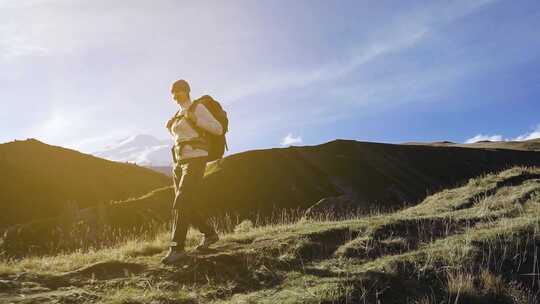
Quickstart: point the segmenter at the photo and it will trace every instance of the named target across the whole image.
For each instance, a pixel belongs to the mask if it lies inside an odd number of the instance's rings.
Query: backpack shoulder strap
[[[166,125],[166,128],[170,130],[171,130],[172,126],[177,119],[178,119],[180,115],[178,114],[182,111],[180,110],[179,110],[170,118],[172,119],[169,119]]]

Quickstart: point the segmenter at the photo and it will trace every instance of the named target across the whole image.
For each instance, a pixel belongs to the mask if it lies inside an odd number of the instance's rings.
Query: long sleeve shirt
[[[199,103],[192,112],[191,121],[188,121],[186,117],[187,107],[182,109],[178,115],[182,115],[182,118],[175,121],[170,129],[175,142],[174,152],[178,160],[184,160],[197,157],[208,156],[208,152],[204,149],[199,147],[196,148],[188,143],[181,145],[178,144],[182,142],[194,140],[200,137],[201,135],[196,129],[192,127],[192,123],[195,123],[197,127],[215,135],[219,135],[223,133],[223,129],[221,125],[204,105]]]

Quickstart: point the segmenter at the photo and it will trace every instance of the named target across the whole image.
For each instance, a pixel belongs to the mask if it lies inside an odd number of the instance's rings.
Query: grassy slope
[[[34,302],[45,302],[53,297],[66,301],[75,299],[92,303],[377,303],[493,303],[535,303],[534,292],[539,289],[533,273],[538,270],[538,230],[540,222],[540,169],[517,167],[500,173],[481,176],[458,188],[444,190],[428,197],[416,206],[388,214],[378,214],[342,221],[310,221],[253,228],[246,224],[233,233],[224,235],[213,250],[203,253],[193,253],[176,267],[161,267],[158,262],[166,246],[166,233],[147,241],[132,241],[121,246],[84,253],[29,258],[0,264],[0,278],[7,280],[0,284],[1,299],[10,301],[21,299],[17,294],[24,294]],[[189,238],[190,247],[196,243],[198,236],[193,234]]]
[[[307,208],[323,197],[334,196],[347,191],[357,194],[359,207],[370,210],[375,207],[383,209],[400,207],[404,202],[415,203],[424,198],[428,192],[458,184],[476,175],[514,165],[540,165],[540,153],[527,151],[497,150],[368,143],[349,140],[336,140],[321,145],[249,151],[229,156],[218,163],[212,163],[208,167],[198,206],[202,212],[219,217],[226,213],[252,218],[261,215],[265,217],[283,208]],[[136,199],[129,199],[110,206],[98,215],[99,210],[86,210],[87,218],[93,220],[99,219],[110,226],[124,229],[144,226],[152,220],[163,222],[169,219],[173,192],[172,187],[156,188],[171,183],[171,179],[138,167],[106,161],[66,149],[48,146],[35,141],[7,144],[13,149],[8,155],[19,155],[6,161],[0,158],[0,169],[6,173],[2,187],[6,189],[2,203],[8,206],[7,211],[0,214],[0,223],[13,221],[23,218],[42,216],[46,217],[58,212],[64,201],[72,199],[78,200],[80,208],[101,202],[107,199],[139,195],[153,189],[157,190]],[[62,225],[62,219],[52,219],[25,226],[18,238],[25,243],[43,247],[39,240],[49,238],[40,233]],[[30,156],[24,154],[36,153],[41,156],[28,163],[29,173],[22,172],[21,163]],[[47,201],[47,209],[33,207]],[[29,144],[35,146],[46,152],[28,148]],[[157,182],[147,182],[151,177],[156,177]],[[0,153],[9,146],[1,146]],[[16,169],[10,168],[10,163],[16,165]]]
[[[94,206],[101,202],[108,202],[112,200],[123,200],[134,197],[138,197],[154,189],[170,184],[170,178],[145,168],[132,165],[108,161],[75,151],[54,146],[47,145],[36,140],[25,140],[12,142],[0,145],[0,202],[2,211],[0,215],[0,227],[58,215],[67,201],[76,201],[80,208]]]
[[[276,209],[287,208],[307,208],[322,198],[337,195],[348,189],[358,194],[360,206],[368,210],[374,207],[391,207],[402,206],[403,202],[415,203],[423,199],[429,192],[433,193],[439,189],[454,186],[482,173],[506,168],[516,165],[540,165],[540,153],[528,151],[478,149],[468,149],[460,147],[442,147],[370,143],[350,140],[336,140],[321,145],[270,149],[249,151],[228,156],[219,163],[209,165],[198,205],[200,209],[210,215],[220,215],[224,213],[236,213],[246,217],[255,214],[269,215]],[[172,188],[164,189],[144,198],[127,201],[122,204],[132,206],[136,213],[142,209],[154,208],[163,216],[169,216],[168,208],[173,195]],[[131,209],[126,205],[125,210]]]

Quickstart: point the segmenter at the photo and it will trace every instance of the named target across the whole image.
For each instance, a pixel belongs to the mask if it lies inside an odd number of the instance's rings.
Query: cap
[[[189,93],[190,91],[190,87],[186,80],[181,79],[174,82],[171,89],[171,93],[175,92],[176,91],[183,91]]]

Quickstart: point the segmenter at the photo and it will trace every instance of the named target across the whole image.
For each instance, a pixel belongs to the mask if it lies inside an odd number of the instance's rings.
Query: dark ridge
[[[203,211],[210,215],[217,216],[227,213],[234,213],[246,218],[257,214],[262,217],[273,215],[276,210],[294,208],[307,208],[323,198],[343,194],[345,189],[352,189],[357,196],[362,198],[359,202],[361,208],[400,208],[404,203],[411,204],[419,202],[430,193],[464,183],[470,178],[489,172],[498,171],[517,165],[527,166],[540,165],[540,153],[505,149],[468,148],[451,146],[409,145],[386,144],[337,139],[320,145],[254,150],[231,155],[221,160],[205,178],[198,204]],[[167,211],[170,205],[166,198],[172,198],[172,188],[151,197],[122,203],[129,209],[132,206],[148,206],[147,202],[153,201],[156,209]]]
[[[2,202],[2,211],[0,215],[0,228],[14,224],[57,216],[65,209],[66,204],[72,202],[79,208],[86,208],[114,200],[123,200],[140,196],[154,189],[170,184],[170,179],[166,176],[136,165],[114,162],[102,159],[70,149],[45,144],[35,138],[21,141],[14,141],[0,145],[0,202]]]

